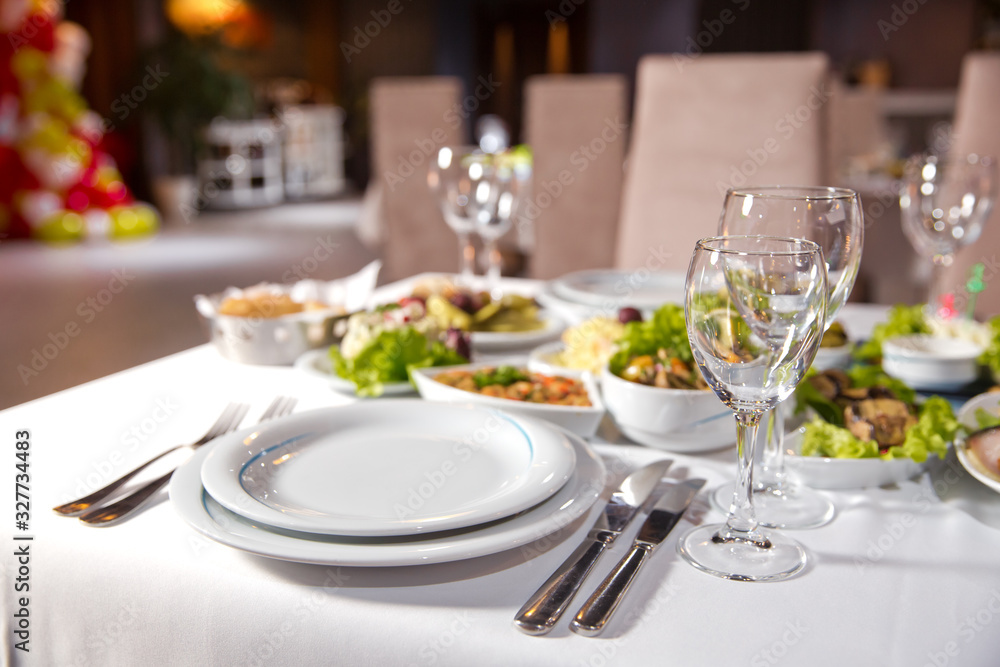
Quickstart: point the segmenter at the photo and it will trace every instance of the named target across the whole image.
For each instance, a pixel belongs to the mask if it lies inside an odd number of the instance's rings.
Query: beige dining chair
[[[819,53],[794,54],[715,54],[690,57],[677,54],[646,56],[639,65],[631,147],[627,162],[616,252],[616,268],[686,271],[696,240],[716,233],[725,191],[730,187],[756,184],[817,185],[824,181],[824,153],[827,57]]]
[[[1000,54],[983,52],[968,54],[963,61],[953,125],[953,140],[948,153],[956,157],[970,154],[987,155],[1000,160],[1000,118],[997,114],[1000,109]],[[956,307],[963,311],[968,303],[968,293],[966,286],[972,265],[980,262],[985,265],[984,275],[985,289],[976,300],[975,313],[981,320],[1000,314],[1000,206],[995,206],[978,241],[963,249],[956,255],[955,262],[942,275],[946,291],[956,294]]]
[[[532,195],[523,216],[533,227],[534,246],[531,256],[530,273],[533,278],[550,279],[577,270],[612,267],[614,260],[614,248],[623,177],[623,165],[627,135],[627,84],[624,77],[617,75],[597,75],[549,76],[534,76],[526,82],[524,117],[525,136],[534,156]]]
[[[382,280],[391,281],[425,271],[458,271],[458,240],[443,219],[437,201],[427,185],[428,165],[442,146],[466,143],[464,122],[460,112],[461,84],[458,79],[447,77],[412,77],[408,78],[378,78],[370,86],[370,106],[372,169],[370,188],[376,188],[375,195],[367,197],[378,218],[367,222],[377,231],[368,234],[379,239],[383,263]]]

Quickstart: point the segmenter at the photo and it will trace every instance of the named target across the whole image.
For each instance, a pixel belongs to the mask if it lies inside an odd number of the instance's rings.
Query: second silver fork
[[[87,512],[79,517],[80,521],[88,525],[101,527],[113,525],[127,518],[165,486],[172,476],[176,468],[150,482],[133,493],[107,506]],[[298,401],[294,398],[280,396],[275,398],[261,416],[258,422],[263,422],[290,414]],[[243,410],[237,423],[245,416],[247,410]]]

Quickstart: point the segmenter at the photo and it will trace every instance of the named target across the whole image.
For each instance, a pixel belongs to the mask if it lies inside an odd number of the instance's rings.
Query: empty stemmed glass
[[[726,523],[697,527],[681,538],[677,550],[692,565],[711,574],[730,579],[760,581],[779,580],[793,575],[804,567],[807,555],[799,544],[777,532],[760,527],[755,515],[752,487],[755,438],[763,414],[791,394],[811,364],[824,329],[827,296],[826,267],[821,248],[815,243],[801,239],[756,236],[732,236],[703,239],[697,243],[687,273],[685,292],[685,315],[691,349],[702,375],[721,400],[733,410],[736,419],[738,456],[737,490]]]
[[[972,154],[945,160],[933,155],[915,158],[907,163],[900,197],[901,219],[904,232],[917,253],[931,260],[934,268],[927,304],[931,315],[936,315],[942,306],[941,297],[947,291],[941,283],[941,271],[952,263],[956,252],[977,239],[992,209],[997,193],[997,167],[994,159]]]
[[[472,240],[472,234],[476,231],[475,218],[477,208],[474,202],[475,190],[479,183],[470,177],[468,156],[482,155],[477,146],[445,146],[440,148],[430,165],[427,176],[428,186],[437,196],[444,220],[458,237],[460,249],[460,281],[467,286],[472,284],[474,274],[475,250]]]
[[[854,190],[817,186],[762,186],[730,190],[726,196],[719,226],[720,235],[762,234],[807,239],[819,244],[823,251],[828,275],[827,328],[832,324],[849,296],[858,273],[862,254],[864,225],[860,198]],[[772,411],[768,423],[763,465],[753,487],[758,518],[762,525],[778,528],[809,528],[823,525],[833,518],[834,506],[824,495],[789,480],[785,467],[784,412],[780,408]],[[733,485],[723,485],[712,496],[715,506],[723,511],[729,507],[733,496]]]

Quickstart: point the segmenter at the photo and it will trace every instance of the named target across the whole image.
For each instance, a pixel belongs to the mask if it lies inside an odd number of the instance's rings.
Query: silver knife
[[[590,531],[587,538],[534,594],[517,613],[513,622],[517,628],[530,635],[542,635],[548,633],[554,626],[603,552],[615,539],[634,516],[671,465],[672,460],[661,460],[648,465],[634,472],[625,479],[614,493]]]
[[[690,479],[680,483],[671,483],[658,501],[641,527],[630,551],[618,564],[587,601],[570,624],[570,630],[586,636],[594,636],[600,633],[614,612],[642,564],[657,546],[663,541],[680,519],[692,500],[705,483],[705,479]]]

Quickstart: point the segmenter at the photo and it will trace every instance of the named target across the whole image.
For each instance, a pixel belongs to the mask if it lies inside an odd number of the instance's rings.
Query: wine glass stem
[[[943,305],[941,301],[942,296],[947,293],[944,287],[944,279],[945,269],[950,262],[950,255],[946,256],[935,257],[933,261],[928,296],[927,307],[931,315],[936,316],[942,315],[941,310]]]
[[[500,295],[500,291],[499,287],[501,275],[502,263],[502,259],[496,239],[487,239],[484,243],[488,258],[487,281],[487,288],[490,294],[497,299]]]
[[[760,472],[760,483],[756,486],[764,488],[775,494],[781,494],[787,491],[787,474],[785,469],[784,446],[785,416],[779,405],[769,411],[767,430],[767,435],[763,463]]]
[[[470,285],[474,274],[475,248],[471,241],[471,235],[467,232],[457,232],[459,244],[460,256],[461,278],[466,285]]]
[[[753,479],[753,460],[756,437],[762,413],[758,411],[737,411],[735,415],[737,427],[738,471],[733,499],[726,525],[729,530],[744,533],[748,533],[756,529],[758,525],[753,505],[752,491]]]

